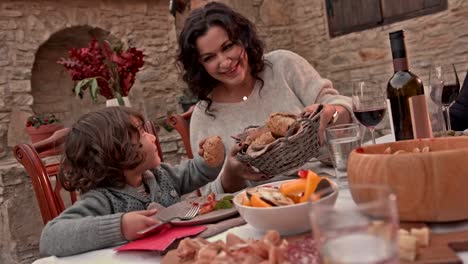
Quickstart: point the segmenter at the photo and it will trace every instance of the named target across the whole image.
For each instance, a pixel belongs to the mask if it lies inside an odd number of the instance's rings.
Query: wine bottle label
[[[389,99],[387,99],[387,111],[390,123],[391,132],[392,134],[392,138],[391,140],[392,142],[396,140],[394,127],[393,123],[393,119],[392,112],[391,103]]]
[[[426,98],[424,94],[420,94],[422,95],[413,96],[408,99],[411,117],[413,132],[414,138],[428,138],[432,137],[432,129],[428,113],[428,110],[426,102]]]

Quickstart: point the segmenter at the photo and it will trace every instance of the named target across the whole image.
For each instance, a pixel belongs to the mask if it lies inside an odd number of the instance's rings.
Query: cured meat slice
[[[306,236],[305,238],[297,240],[289,244],[285,252],[287,260],[292,263],[299,264],[322,264],[320,259],[319,254],[316,243],[311,236]]]

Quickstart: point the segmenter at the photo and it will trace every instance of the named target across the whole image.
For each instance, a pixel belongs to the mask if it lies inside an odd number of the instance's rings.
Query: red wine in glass
[[[385,112],[386,108],[382,107],[384,108],[365,109],[361,110],[354,110],[354,114],[355,116],[361,124],[367,127],[374,127],[378,125],[383,119],[385,115]]]
[[[357,120],[363,125],[368,128],[371,133],[372,143],[374,144],[376,143],[374,134],[375,128],[383,119],[385,114],[386,108],[386,95],[380,84],[372,81],[361,81],[353,84],[353,93],[352,98],[353,108],[353,112]]]
[[[445,127],[445,131],[451,130],[450,118],[449,113],[449,107],[454,103],[457,98],[460,91],[460,84],[457,72],[455,67],[452,63],[452,69],[449,67],[436,66],[432,67],[429,75],[431,89],[430,96],[434,102],[442,107],[442,111],[444,115]]]
[[[458,96],[460,89],[460,85],[458,82],[457,84],[445,85],[444,85],[442,89],[441,104],[445,106],[449,106],[455,101]]]

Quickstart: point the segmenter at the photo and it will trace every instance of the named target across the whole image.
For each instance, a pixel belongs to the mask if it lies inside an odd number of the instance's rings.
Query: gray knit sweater
[[[41,255],[67,256],[117,245],[127,242],[121,232],[121,218],[124,213],[139,210],[145,210],[152,201],[167,207],[180,201],[180,195],[190,192],[216,178],[220,168],[208,168],[199,156],[194,159],[186,161],[178,166],[172,167],[163,163],[159,168],[147,172],[144,176],[143,182],[148,187],[150,195],[147,197],[138,192],[137,189],[128,185],[121,189],[115,188],[97,188],[82,195],[80,200],[46,225],[43,230],[40,241],[40,251]]]
[[[268,63],[260,76],[265,83],[261,89],[261,82],[257,81],[253,90],[246,101],[234,103],[225,103],[213,102],[211,106],[215,118],[205,114],[206,103],[200,101],[195,108],[191,118],[190,127],[190,140],[193,153],[198,153],[198,143],[203,139],[216,134],[221,137],[227,148],[231,147],[234,142],[231,136],[242,132],[247,126],[256,125],[263,125],[270,114],[274,112],[286,112],[298,114],[307,106],[316,103],[342,105],[352,114],[352,105],[351,98],[340,95],[329,80],[322,78],[319,74],[305,59],[290,51],[284,50],[275,50],[263,56]]]
[[[192,115],[190,125],[190,138],[192,150],[196,153],[199,141],[210,136],[217,135],[221,137],[227,149],[230,149],[234,142],[231,136],[243,132],[244,128],[254,125],[263,125],[270,114],[274,112],[286,112],[298,114],[307,106],[316,103],[342,105],[352,114],[352,103],[351,98],[340,95],[333,86],[330,80],[322,78],[316,70],[302,57],[290,51],[284,50],[276,50],[264,55],[264,59],[269,62],[259,76],[265,82],[261,89],[261,82],[257,81],[253,90],[246,101],[234,103],[225,103],[213,102],[211,106],[215,117],[205,114],[206,103],[201,101],[197,104]],[[218,178],[202,190],[204,193],[213,192],[224,192]],[[271,181],[282,180],[278,176]],[[259,184],[264,182],[255,182]]]

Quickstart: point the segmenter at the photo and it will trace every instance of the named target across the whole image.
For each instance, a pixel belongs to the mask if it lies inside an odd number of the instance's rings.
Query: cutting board
[[[466,231],[460,231],[448,233],[430,233],[430,243],[428,247],[424,247],[418,248],[418,254],[417,258],[415,262],[407,262],[403,261],[400,263],[436,263],[455,264],[459,264],[463,263],[462,261],[456,254],[457,251],[468,251],[468,230]],[[411,228],[420,228],[428,225],[421,223],[401,223],[399,227],[408,230]]]
[[[457,251],[468,251],[468,230],[464,231],[460,231],[448,233],[430,233],[430,243],[428,247],[419,247],[416,261],[412,262],[406,261],[400,261],[400,263],[409,264],[435,263],[454,264],[463,264],[462,260],[456,254]],[[405,229],[409,231],[412,228],[418,228],[427,227],[427,224],[418,222],[400,222],[400,228]],[[291,242],[303,238],[306,234],[297,235],[285,238]]]

